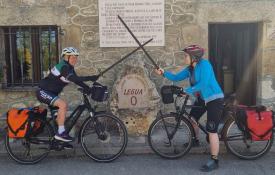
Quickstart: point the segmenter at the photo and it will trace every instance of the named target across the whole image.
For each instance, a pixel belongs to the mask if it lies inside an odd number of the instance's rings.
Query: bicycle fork
[[[102,125],[102,121],[101,123],[96,116],[95,117],[93,113],[91,114],[90,112],[91,119],[92,117],[92,122],[95,129],[95,131],[99,139],[104,140],[108,137],[106,136],[105,132],[105,128],[103,124]]]
[[[180,124],[180,117],[178,116],[174,119],[176,119],[176,126],[172,132],[170,134],[169,132],[165,121],[164,120],[163,116],[162,118],[162,113],[160,110],[160,115],[162,119],[163,124],[167,135],[167,137],[169,141],[168,144],[166,141],[165,143],[169,146],[173,145],[172,144],[171,140],[172,140],[174,136],[177,131],[178,128]]]

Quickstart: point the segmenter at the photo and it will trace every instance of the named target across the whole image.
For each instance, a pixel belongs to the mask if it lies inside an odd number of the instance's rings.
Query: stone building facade
[[[208,57],[209,45],[209,24],[238,23],[259,23],[259,41],[257,49],[257,63],[256,103],[271,105],[275,103],[275,61],[274,57],[275,53],[275,0],[169,0],[165,0],[165,46],[161,47],[146,47],[147,50],[161,67],[175,71],[180,70],[183,66],[182,56],[180,49],[190,44],[194,43],[199,44],[206,49],[206,57]],[[98,7],[98,0],[64,0],[60,1],[54,0],[0,0],[0,27],[11,26],[36,26],[53,25],[58,26],[58,45],[59,51],[64,47],[69,46],[73,46],[80,49],[80,55],[76,70],[79,75],[87,75],[95,74],[117,61],[132,50],[134,48],[103,48],[99,47],[99,30]],[[7,110],[12,107],[23,107],[39,104],[36,99],[34,93],[35,88],[23,89],[0,88],[0,116],[3,116]],[[150,114],[150,120],[137,119],[141,115],[148,115],[142,109],[134,112],[132,110],[133,118],[125,118],[124,122],[128,125],[128,129],[134,134],[146,134],[140,130],[146,130],[156,114],[161,103],[158,99]],[[158,93],[162,84],[171,84],[170,82],[154,74],[153,69],[145,55],[142,51],[138,51],[128,59],[138,58],[144,66],[142,76],[146,77]],[[119,78],[120,70],[130,65],[136,63],[126,60],[107,73],[99,80],[101,83],[109,86],[112,93]],[[80,100],[80,94],[75,91],[75,85],[67,86],[61,96],[69,101],[69,106],[74,106],[78,104]],[[3,84],[6,80],[5,71],[5,49],[3,41],[3,35],[0,30],[0,79]],[[119,112],[115,111],[114,112],[119,115]],[[153,95],[157,98],[158,94]]]

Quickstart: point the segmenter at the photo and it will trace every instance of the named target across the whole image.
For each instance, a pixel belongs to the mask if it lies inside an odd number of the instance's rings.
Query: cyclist
[[[80,86],[84,89],[84,93],[89,94],[90,90],[89,86],[84,83],[84,81],[96,81],[99,77],[96,75],[79,77],[75,72],[74,67],[77,62],[77,60],[79,53],[77,49],[73,47],[67,47],[62,50],[61,58],[62,60],[56,65],[51,69],[50,74],[39,82],[39,89],[36,93],[37,99],[41,102],[50,105],[58,107],[57,120],[58,127],[58,131],[55,135],[54,138],[61,141],[65,142],[69,142],[73,140],[65,130],[64,123],[67,110],[67,102],[59,97],[58,95],[69,82],[73,82]]]
[[[194,118],[198,121],[203,114],[207,111],[207,119],[206,128],[209,134],[210,149],[211,157],[209,161],[201,167],[201,171],[207,172],[218,168],[219,139],[217,132],[218,126],[221,118],[223,107],[223,101],[224,95],[215,77],[213,69],[210,63],[207,59],[202,58],[204,53],[204,49],[197,45],[191,45],[181,50],[184,51],[184,63],[188,66],[179,72],[174,74],[161,68],[155,70],[156,74],[162,75],[166,78],[172,81],[180,81],[188,78],[191,86],[182,90],[186,93],[197,97],[194,105],[203,107],[201,108],[192,108],[190,114]],[[198,144],[198,125],[193,124],[196,134],[196,138],[192,144]]]

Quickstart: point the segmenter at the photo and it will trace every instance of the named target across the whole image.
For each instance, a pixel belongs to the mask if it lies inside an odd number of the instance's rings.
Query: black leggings
[[[42,103],[48,104],[49,105],[53,105],[55,101],[59,98],[58,95],[55,94],[51,92],[41,89],[40,89],[36,91],[36,96],[38,100]]]
[[[220,122],[222,116],[224,99],[222,98],[216,99],[205,104],[205,101],[200,98],[198,98],[196,102],[193,104],[196,106],[201,106],[199,107],[193,107],[191,110],[190,115],[192,116],[198,121],[205,112],[207,111],[207,117],[206,130],[211,133],[217,133],[218,126]]]

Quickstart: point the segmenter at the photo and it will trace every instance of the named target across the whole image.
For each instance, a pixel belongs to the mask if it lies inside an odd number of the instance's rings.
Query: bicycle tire
[[[270,140],[262,141],[253,141],[249,138],[245,138],[243,132],[238,129],[238,127],[235,122],[234,117],[230,117],[227,121],[224,127],[223,137],[225,145],[228,151],[234,155],[241,159],[249,160],[253,160],[261,157],[267,153],[271,149],[273,142],[273,133]],[[244,142],[246,141],[247,143]]]
[[[154,120],[150,126],[149,130],[148,131],[148,141],[149,145],[154,152],[158,155],[164,158],[171,159],[175,159],[179,158],[183,156],[189,152],[192,146],[192,140],[195,136],[193,128],[189,121],[185,118],[181,118],[180,126],[176,132],[172,140],[171,139],[169,143],[168,132],[171,131],[169,134],[171,134],[173,130],[176,126],[176,114],[172,113],[174,114],[166,114]],[[184,132],[183,129],[187,129]]]
[[[33,132],[31,130],[30,133],[24,138],[12,138],[8,137],[8,134],[6,134],[5,141],[5,147],[8,154],[10,158],[20,164],[35,164],[46,158],[50,151],[52,143],[53,131],[50,125],[46,121],[39,118],[35,118],[30,122],[40,121],[43,128],[41,130]],[[45,150],[40,154],[38,154],[39,150]],[[44,147],[41,147],[43,143]],[[19,151],[22,149],[23,147],[23,151]]]
[[[98,162],[110,162],[116,159],[124,152],[127,145],[128,139],[128,134],[125,126],[123,122],[117,117],[112,114],[105,113],[101,113],[94,116],[93,118],[89,117],[83,124],[81,128],[80,133],[81,145],[86,155],[92,159]],[[103,137],[104,138],[100,138],[96,132],[96,127],[100,127],[95,125],[94,119],[96,119],[99,121],[98,125],[101,125],[101,129]],[[114,145],[118,143],[118,147]]]

